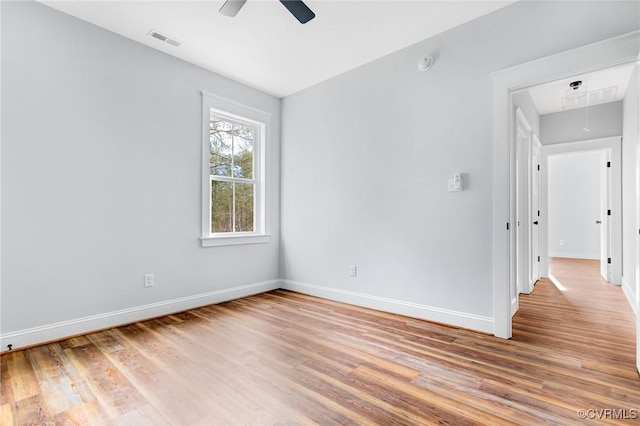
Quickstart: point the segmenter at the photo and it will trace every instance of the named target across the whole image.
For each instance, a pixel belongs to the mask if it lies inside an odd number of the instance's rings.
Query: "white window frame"
[[[264,243],[270,242],[270,235],[267,231],[265,177],[266,148],[270,133],[271,114],[206,92],[202,92],[203,103],[202,115],[202,206],[201,243],[203,247]],[[254,232],[233,232],[211,233],[211,190],[210,157],[210,115],[212,111],[220,118],[249,125],[257,129],[253,148],[254,166],[252,179],[242,179],[242,181],[254,184]],[[236,181],[232,178],[215,179],[222,181]]]

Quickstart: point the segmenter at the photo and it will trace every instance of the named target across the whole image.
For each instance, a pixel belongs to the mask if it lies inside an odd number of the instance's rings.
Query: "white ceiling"
[[[277,0],[249,0],[234,19],[217,13],[224,1],[95,1],[91,0],[63,1],[42,1],[49,6],[159,50],[279,97],[286,96],[498,9],[513,2],[504,0],[494,1],[370,1],[304,0],[315,13],[317,18],[302,26]],[[179,48],[148,36],[151,28],[182,43]]]
[[[589,73],[544,84],[530,88],[529,91],[540,115],[584,107],[588,98],[589,106],[622,100],[625,95],[630,79],[634,64],[630,64]],[[571,98],[562,100],[573,92],[569,85],[570,83],[578,80],[582,81],[579,95],[574,102]]]

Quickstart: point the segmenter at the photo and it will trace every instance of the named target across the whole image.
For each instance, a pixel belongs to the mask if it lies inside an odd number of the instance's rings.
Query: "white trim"
[[[103,329],[109,328],[192,309],[199,307],[223,302],[273,290],[280,288],[280,280],[271,280],[179,298],[90,316],[6,333],[0,335],[0,348],[6,351],[7,345],[11,344],[16,349],[57,340],[76,335],[88,333]]]
[[[220,105],[221,110],[236,115],[240,118],[246,118],[247,111],[250,111],[254,115],[260,115],[268,119],[273,115],[272,113],[244,104],[235,100],[214,94],[214,93],[202,90],[201,93],[204,97],[208,97],[218,105]],[[264,121],[262,118],[257,121]]]
[[[572,153],[595,151],[600,151],[608,149],[615,150],[616,153],[621,152],[621,136],[611,136],[602,138],[582,140],[546,145],[542,145],[543,154],[548,156]]]
[[[492,318],[418,304],[392,299],[343,290],[295,281],[283,279],[281,288],[313,296],[359,306],[372,309],[406,316],[450,325],[487,333],[493,333],[493,322]]]
[[[233,245],[254,244],[269,243],[271,239],[271,234],[258,234],[244,235],[232,234],[230,235],[223,235],[208,237],[201,237],[201,243],[202,247],[211,247]]]
[[[593,254],[573,252],[549,252],[549,258],[564,258],[581,259],[596,260],[600,260],[600,254]]]
[[[541,167],[540,168],[542,154],[541,151],[542,145],[537,135],[532,133],[531,159],[530,168],[531,177],[530,188],[530,209],[533,220],[530,221],[530,244],[531,252],[530,261],[532,262],[531,269],[531,274],[529,286],[529,294],[533,291],[535,284],[541,277],[541,261],[542,259],[540,247],[540,224],[546,218],[541,209],[540,197]],[[534,221],[539,224],[534,225]]]
[[[266,166],[271,137],[271,126],[272,114],[268,112],[225,98],[202,91],[202,136],[201,159],[202,163],[201,204],[201,247],[208,247],[240,244],[269,243],[270,239],[267,212],[269,205],[267,190]],[[253,175],[251,179],[245,179],[216,177],[215,180],[246,183],[250,183],[255,186],[254,213],[254,228],[255,232],[250,235],[239,233],[218,234],[210,233],[211,217],[211,180],[209,159],[210,155],[209,122],[211,110],[223,118],[250,124],[256,127],[256,139],[254,143],[254,164]]]
[[[627,281],[626,277],[622,276],[622,283],[621,287],[623,292],[625,296],[636,316],[638,315],[636,303],[634,299],[635,295],[632,289],[632,285]]]
[[[635,258],[633,270],[633,274],[635,278],[635,283],[631,284],[635,287],[635,299],[632,304],[636,313],[636,368],[640,373],[640,315],[637,314],[640,313],[640,140],[636,139],[636,161],[635,203],[636,209],[635,228],[639,230],[639,234],[636,235],[635,245],[636,244]],[[635,130],[637,133],[640,129],[640,106],[636,103],[636,108],[639,108],[636,112],[635,118],[636,122]],[[640,57],[635,66],[636,80],[636,84],[640,84]]]
[[[613,66],[637,62],[640,43],[639,31],[630,33],[532,61],[493,73],[493,228],[492,255],[494,323],[494,335],[503,338],[511,338],[512,328],[510,310],[510,254],[509,231],[505,230],[507,222],[513,225],[515,221],[510,212],[511,201],[510,194],[512,180],[510,155],[512,150],[510,139],[513,114],[511,95],[515,91],[531,86]]]

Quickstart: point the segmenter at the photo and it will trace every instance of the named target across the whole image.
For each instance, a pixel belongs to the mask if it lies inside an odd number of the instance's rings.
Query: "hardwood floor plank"
[[[398,424],[400,425],[409,423],[414,424],[425,424],[429,423],[429,418],[419,413],[414,412],[398,405],[395,400],[391,403],[386,400],[383,396],[371,394],[371,387],[366,386],[365,382],[355,381],[348,375],[343,375],[328,368],[315,364],[311,366],[303,365],[298,366],[299,369],[309,376],[313,376],[324,382],[332,389],[337,389],[336,397],[345,402],[356,404],[363,414],[377,424],[394,425]]]
[[[150,337],[146,335],[149,331],[141,330],[137,324],[117,329],[113,334],[118,336],[123,345],[123,349],[105,354],[111,363],[117,367],[134,387],[140,391],[145,402],[137,407],[150,404],[159,411],[173,423],[192,423],[209,415],[208,407],[202,402],[201,397],[190,385],[186,380],[171,370],[172,360],[162,360],[162,354],[167,352],[156,353],[153,348],[148,348],[143,344],[150,342]],[[115,418],[127,413],[121,413]],[[143,339],[137,340],[144,335]]]
[[[87,384],[93,394],[111,418],[115,418],[136,408],[140,405],[144,405],[145,401],[137,390],[125,377],[121,371],[117,369],[95,345],[90,344],[68,348],[64,351],[74,365],[86,379]]]
[[[13,426],[14,424],[12,409],[10,405],[8,404],[2,404],[4,405],[0,405],[0,425],[7,426]]]
[[[34,348],[27,353],[29,361],[33,367],[42,392],[43,398],[48,401],[49,412],[53,415],[66,411],[96,399],[86,382],[57,344],[50,344]]]
[[[56,426],[80,426],[93,424],[98,425],[102,424],[104,425],[112,423],[112,419],[110,419],[108,414],[101,406],[97,399],[93,400],[71,408],[55,415],[53,419]]]
[[[13,400],[22,400],[34,396],[39,395],[41,392],[35,373],[31,364],[27,358],[27,351],[17,351],[6,354],[6,371],[10,381]]]
[[[434,416],[438,424],[457,424],[463,419],[478,424],[506,425],[515,423],[466,404],[464,400],[452,400],[443,396],[438,392],[434,392],[425,388],[393,378],[366,366],[361,366],[352,373],[356,379],[373,381],[387,394],[397,393],[399,403],[408,403],[427,415]]]
[[[11,380],[9,374],[8,367],[9,353],[5,356],[0,356],[0,405],[5,405],[10,403],[16,399],[13,395],[13,388]]]
[[[40,395],[36,395],[16,401],[11,405],[13,421],[17,425],[34,425],[53,426],[55,423],[51,415],[48,410],[48,406],[47,401],[43,399]]]

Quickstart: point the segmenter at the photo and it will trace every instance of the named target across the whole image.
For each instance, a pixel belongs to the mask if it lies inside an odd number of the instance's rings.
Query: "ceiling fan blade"
[[[301,0],[280,0],[281,3],[297,18],[300,23],[304,24],[306,23],[315,17],[314,12],[309,9]]]
[[[245,4],[246,0],[227,0],[220,9],[219,12],[220,14],[231,17],[235,17],[240,10]]]

